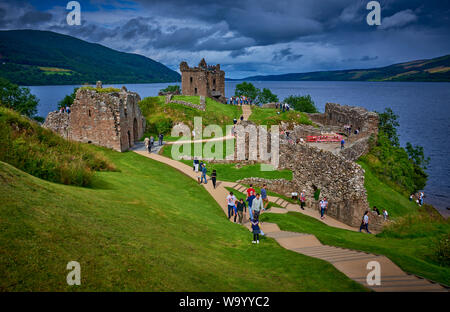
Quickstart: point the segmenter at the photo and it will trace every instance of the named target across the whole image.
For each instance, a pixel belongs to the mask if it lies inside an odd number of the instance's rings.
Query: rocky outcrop
[[[69,114],[64,112],[64,113],[57,111],[53,111],[55,112],[50,112],[47,117],[42,126],[51,130],[58,134],[62,137],[66,139],[69,139],[70,121],[70,116]]]

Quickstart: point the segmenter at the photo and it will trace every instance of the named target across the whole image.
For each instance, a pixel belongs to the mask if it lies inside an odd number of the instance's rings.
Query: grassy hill
[[[206,109],[203,111],[187,106],[181,104],[173,103],[166,104],[164,96],[148,97],[142,100],[139,104],[141,110],[146,119],[147,127],[146,136],[156,135],[160,133],[169,134],[174,125],[181,122],[193,129],[194,117],[202,117],[203,126],[212,125],[218,125],[222,127],[225,135],[225,125],[233,125],[233,118],[238,119],[242,114],[242,110],[240,106],[223,104],[206,97]],[[173,100],[179,100],[196,104],[200,104],[199,96],[183,96],[174,96]],[[172,140],[166,135],[165,140]]]
[[[171,82],[180,80],[180,75],[162,64],[144,56],[117,51],[98,44],[91,43],[69,36],[47,31],[29,30],[14,30],[10,31],[0,31],[0,77],[3,77],[16,84],[23,85],[80,84],[87,82],[92,83],[99,80],[109,84],[116,83],[134,83]]]
[[[131,152],[119,153],[98,148],[100,152],[110,159],[119,170],[115,172],[98,172],[91,188],[74,187],[47,182],[29,175],[7,164],[0,162],[0,226],[2,230],[0,261],[0,291],[213,291],[361,291],[365,288],[347,278],[328,263],[283,249],[274,240],[266,238],[257,246],[251,244],[251,233],[239,225],[229,222],[221,209],[207,191],[193,180],[171,168]],[[81,286],[71,287],[66,284],[67,263],[73,260],[81,263]]]
[[[327,71],[300,73],[291,73],[279,75],[253,76],[238,80],[255,81],[405,81],[446,82],[450,81],[450,54],[444,56],[426,60],[418,60],[396,64],[380,68]]]
[[[40,126],[35,122],[30,120],[11,110],[0,106],[0,160],[8,163],[22,170],[40,178],[55,182],[66,184],[87,186],[91,183],[94,172],[98,170],[114,170],[114,165],[110,163],[107,159],[87,145],[75,142],[68,141],[55,134],[51,131]]]

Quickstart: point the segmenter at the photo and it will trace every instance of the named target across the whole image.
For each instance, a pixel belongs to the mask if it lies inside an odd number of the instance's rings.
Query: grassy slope
[[[215,169],[217,172],[217,180],[228,181],[233,182],[248,177],[257,177],[269,179],[274,179],[283,178],[287,180],[292,180],[292,172],[289,170],[261,171],[259,164],[243,166],[239,168],[236,168],[235,164],[230,164],[210,163],[205,160],[209,174]],[[185,152],[179,147],[167,145],[163,148],[162,155],[172,158],[172,148],[180,148],[182,155],[199,156],[194,153],[194,144],[191,144],[191,153]],[[226,151],[226,141],[216,141],[211,149],[214,153],[216,146],[223,145],[222,149],[223,153],[222,157],[225,158],[227,154]],[[197,143],[198,145],[202,144],[202,151],[209,151],[209,146],[205,148],[205,144],[211,144],[212,142],[208,143]],[[179,160],[188,165],[192,165],[194,161],[190,160]]]
[[[252,113],[248,119],[259,125],[265,125],[269,126],[274,125],[279,125],[282,121],[287,122],[301,124],[311,125],[313,124],[306,114],[298,112],[292,111],[282,113],[278,114],[279,110],[272,108],[268,108],[252,107]]]
[[[94,188],[82,188],[50,183],[28,175],[0,161],[0,198],[3,203],[0,207],[0,227],[2,231],[0,238],[0,290],[44,291],[51,290],[84,290],[215,291],[346,291],[364,290],[361,286],[350,280],[327,263],[285,250],[271,239],[264,239],[258,247],[250,243],[251,237],[247,229],[229,222],[216,202],[194,181],[171,168],[130,152],[121,154],[102,150],[110,158],[120,171],[116,172],[103,172],[95,174]],[[81,263],[82,285],[75,288],[66,285],[67,263],[73,259]]]
[[[408,272],[413,273],[450,285],[450,268],[439,265],[434,259],[434,246],[437,239],[450,233],[450,223],[440,218],[431,218],[425,215],[425,211],[419,209],[417,205],[410,203],[408,199],[391,189],[379,180],[366,168],[365,181],[369,202],[371,206],[375,205],[381,209],[385,208],[396,220],[397,224],[387,228],[380,235],[368,235],[364,233],[358,233],[329,227],[316,220],[299,213],[291,212],[285,215],[264,214],[262,220],[277,223],[283,230],[315,234],[321,242],[325,244],[370,252],[387,256],[404,270]]]
[[[173,125],[182,122],[189,126],[192,130],[193,126],[194,117],[202,117],[202,122],[204,126],[211,125],[219,125],[223,131],[223,135],[225,135],[225,125],[233,125],[233,118],[239,118],[242,114],[242,109],[238,106],[222,104],[206,97],[206,110],[202,111],[181,104],[173,103],[165,104],[165,97],[160,96],[156,97],[149,97],[142,100],[139,104],[143,114],[146,118],[149,131],[148,129],[145,136],[156,135],[159,130],[169,135],[171,127],[164,129],[158,128],[158,124],[163,120],[170,120]],[[195,104],[199,104],[199,96],[176,96],[175,99],[190,102]],[[173,141],[179,139],[165,135],[165,141]]]

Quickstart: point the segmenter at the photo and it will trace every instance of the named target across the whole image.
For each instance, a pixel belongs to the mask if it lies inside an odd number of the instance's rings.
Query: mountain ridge
[[[363,69],[356,69],[325,71],[319,71],[300,73],[291,73],[275,75],[263,75],[251,76],[240,79],[228,79],[238,81],[329,81],[412,81],[435,82],[450,82],[450,54],[430,59],[416,60],[398,63],[382,67]]]
[[[169,82],[180,81],[180,75],[162,64],[150,58],[137,54],[118,51],[97,43],[91,43],[78,38],[54,32],[26,29],[28,30],[16,30],[0,31],[0,76],[20,85],[57,85],[91,83],[101,79],[104,83],[136,83]]]

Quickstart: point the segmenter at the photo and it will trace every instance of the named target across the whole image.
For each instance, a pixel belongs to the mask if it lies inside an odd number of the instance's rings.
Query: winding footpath
[[[280,230],[277,224],[264,222],[260,225],[266,236],[274,239],[283,247],[294,252],[327,261],[351,279],[374,291],[391,292],[447,292],[448,289],[440,285],[404,272],[395,264],[385,256],[372,254],[354,250],[323,245],[314,235]],[[268,200],[284,208],[273,207],[265,212],[276,213],[286,213],[290,211],[295,211],[317,219],[329,226],[346,230],[355,231],[359,230],[330,217],[321,220],[317,212],[311,209],[302,210],[296,205],[274,196],[268,196]],[[201,184],[215,200],[227,215],[227,208],[226,197],[229,193],[226,187],[232,188],[245,193],[246,187],[237,183],[218,181],[215,190],[208,176],[208,184]],[[194,172],[191,167],[180,162],[154,153],[149,153],[141,147],[134,148],[134,152],[170,166],[197,181],[199,173]],[[368,285],[367,276],[373,269],[368,267],[368,262],[375,261],[379,263],[381,271],[381,285]],[[251,108],[247,105],[243,105],[243,116],[246,121],[251,113]],[[249,220],[248,212],[246,212],[244,225],[250,230],[251,226]]]

